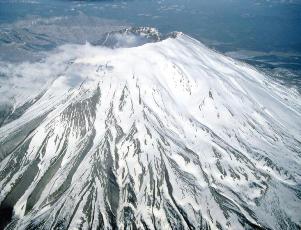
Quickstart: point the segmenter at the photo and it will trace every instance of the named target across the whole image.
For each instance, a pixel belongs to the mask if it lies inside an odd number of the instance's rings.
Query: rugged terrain
[[[169,38],[152,42],[143,42],[138,46],[128,45],[104,47],[99,44],[65,45],[52,52],[41,62],[19,63],[5,68],[12,70],[15,75],[24,77],[30,75],[33,82],[42,77],[47,80],[35,88],[25,85],[14,98],[14,106],[2,112],[0,132],[0,223],[8,229],[218,229],[300,229],[301,222],[301,97],[298,92],[276,83],[250,66],[219,54],[186,35],[178,33]],[[125,39],[135,44],[140,37],[127,35]]]

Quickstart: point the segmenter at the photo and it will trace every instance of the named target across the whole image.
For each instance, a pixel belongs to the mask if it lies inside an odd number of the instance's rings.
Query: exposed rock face
[[[136,47],[112,49],[88,45],[70,45],[61,47],[60,52],[52,53],[43,63],[26,65],[30,69],[43,72],[43,68],[52,70],[55,76],[46,89],[28,99],[16,117],[12,115],[0,129],[0,225],[9,229],[255,229],[299,229],[301,221],[301,177],[301,99],[298,93],[279,85],[249,66],[218,54],[185,35],[179,34],[173,38]]]

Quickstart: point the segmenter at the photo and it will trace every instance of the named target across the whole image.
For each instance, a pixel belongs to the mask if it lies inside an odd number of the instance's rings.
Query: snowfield
[[[65,45],[50,53],[42,62],[1,65],[2,71],[11,76],[10,83],[15,93],[9,100],[15,103],[4,118],[0,130],[0,226],[10,229],[238,229],[299,229],[301,224],[301,96],[297,91],[278,84],[252,67],[211,50],[199,42],[179,32],[177,35],[160,41],[133,46],[113,48],[91,45]]]

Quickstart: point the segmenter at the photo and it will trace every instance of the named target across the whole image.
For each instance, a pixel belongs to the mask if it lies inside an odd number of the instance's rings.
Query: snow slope
[[[161,41],[123,48],[110,48],[89,45],[64,45],[56,52],[51,52],[43,62],[16,64],[10,68],[14,74],[42,76],[45,82],[32,90],[29,85],[23,85],[25,89],[15,96],[15,107],[0,129],[0,223],[9,229],[217,229],[298,229],[301,225],[301,97],[296,91],[277,84],[250,66],[219,54],[186,35],[180,34]]]

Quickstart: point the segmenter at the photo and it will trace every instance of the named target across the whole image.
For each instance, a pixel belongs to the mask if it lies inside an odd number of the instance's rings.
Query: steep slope
[[[114,49],[89,45],[66,45],[50,55],[44,62],[14,65],[15,71],[20,71],[26,75],[30,71],[49,74],[47,86],[29,97],[19,96],[16,100],[21,105],[32,101],[17,118],[7,121],[0,129],[0,223],[10,229],[210,229],[299,229],[301,222],[299,208],[301,204],[301,98],[298,93],[275,83],[251,67],[210,50],[186,35],[180,34],[172,38],[135,47]]]

